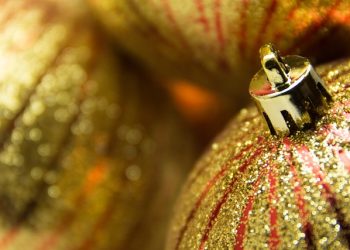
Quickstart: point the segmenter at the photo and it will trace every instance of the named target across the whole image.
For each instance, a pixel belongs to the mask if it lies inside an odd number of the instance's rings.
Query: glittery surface
[[[255,107],[243,109],[239,114],[217,138],[201,159],[189,177],[178,202],[169,235],[167,249],[348,249],[350,245],[350,138],[349,130],[350,122],[349,98],[350,61],[342,61],[317,68],[335,99],[326,115],[319,120],[313,130],[302,131],[290,137],[278,138],[271,136]]]
[[[227,95],[230,101],[238,105],[242,103],[242,97],[247,98],[245,82],[249,81],[252,74],[256,72],[259,62],[256,57],[259,47],[265,43],[272,42],[280,49],[283,54],[302,54],[309,57],[314,55],[319,59],[323,59],[327,55],[336,58],[350,52],[348,48],[350,35],[349,31],[350,19],[350,2],[345,0],[288,0],[193,0],[189,1],[169,0],[89,0],[98,17],[119,44],[159,74],[178,79],[184,78],[212,89],[220,90],[220,94]]]
[[[184,172],[191,162],[193,154],[191,140],[162,92],[149,83],[150,79],[142,72],[114,59],[114,54],[100,38],[86,16],[83,3],[75,0],[61,1],[23,1],[1,1],[0,22],[0,233],[0,249],[139,249],[159,249],[164,235],[167,212]],[[164,203],[156,212],[152,206],[155,202]],[[186,138],[186,145],[183,144],[182,138]]]

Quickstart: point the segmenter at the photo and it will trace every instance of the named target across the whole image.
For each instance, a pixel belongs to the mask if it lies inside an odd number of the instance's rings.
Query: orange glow
[[[331,14],[331,21],[332,19],[334,23],[344,24],[346,25],[350,25],[350,12],[344,12],[344,10],[334,10]]]
[[[174,81],[167,85],[167,86],[172,97],[177,107],[184,116],[193,122],[199,122],[204,120],[208,120],[209,117],[220,112],[220,101],[218,97],[209,91],[197,86],[192,83],[185,81]],[[212,115],[208,116],[208,112],[212,114]]]
[[[85,183],[84,184],[84,188],[83,186],[84,193],[88,193],[103,180],[106,174],[107,167],[107,163],[103,160],[101,160],[93,167],[91,169],[87,174]]]

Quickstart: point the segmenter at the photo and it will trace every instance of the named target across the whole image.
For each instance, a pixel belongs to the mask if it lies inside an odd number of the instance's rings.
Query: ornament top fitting
[[[262,67],[256,74],[251,81],[249,91],[255,102],[259,111],[263,115],[272,135],[286,136],[294,133],[299,130],[310,128],[315,124],[316,119],[323,114],[328,106],[328,102],[332,99],[321,78],[316,72],[307,58],[294,55],[283,57],[280,56],[278,51],[274,48],[272,44],[266,44],[260,48],[260,55]]]

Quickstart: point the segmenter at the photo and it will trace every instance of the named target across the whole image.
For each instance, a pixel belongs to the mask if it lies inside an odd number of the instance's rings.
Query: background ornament
[[[217,91],[230,103],[231,112],[235,111],[247,101],[246,84],[258,67],[257,53],[259,48],[263,43],[272,42],[285,54],[302,54],[311,58],[314,63],[325,62],[349,54],[349,27],[350,21],[349,2],[340,0],[322,1],[302,1],[264,0],[260,1],[244,0],[196,0],[190,1],[166,0],[138,1],[134,0],[90,0],[92,8],[96,13],[98,18],[122,48],[128,51],[159,75],[168,78],[179,80],[185,79]]]
[[[160,249],[170,207],[179,185],[193,158],[194,150],[191,137],[162,91],[151,83],[153,79],[135,65],[114,53],[86,17],[87,13],[80,1],[23,1],[7,1],[2,4],[0,23],[0,117],[0,249],[139,249],[140,245],[145,249]],[[160,203],[164,204],[156,212],[154,206]]]

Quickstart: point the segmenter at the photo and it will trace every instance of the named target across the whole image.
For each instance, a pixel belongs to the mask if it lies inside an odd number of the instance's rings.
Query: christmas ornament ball
[[[177,80],[188,80],[219,92],[237,106],[242,105],[242,100],[247,99],[244,82],[248,81],[251,75],[257,68],[256,54],[259,48],[263,43],[272,42],[278,46],[282,52],[294,53],[300,49],[304,55],[312,56],[320,60],[329,61],[329,57],[336,58],[350,52],[348,48],[349,37],[349,1],[306,1],[262,0],[258,1],[244,0],[200,0],[190,1],[168,0],[137,1],[132,0],[89,0],[92,8],[109,33],[114,37],[118,44],[143,62],[160,75]]]
[[[349,132],[350,120],[350,112],[349,108],[350,98],[349,84],[350,78],[350,60],[344,60],[318,67],[317,71],[323,79],[333,99],[325,114],[316,122],[315,127],[297,132],[289,136],[279,137],[271,135],[261,116],[254,106],[242,110],[216,139],[199,161],[187,180],[174,212],[174,216],[168,237],[167,249],[348,249],[350,245],[350,136]]]
[[[103,40],[88,18],[82,2],[77,1],[5,1],[2,5],[0,15],[0,97],[0,249],[136,249],[135,245],[142,245],[144,249],[160,249],[168,211],[183,175],[192,159],[193,153],[190,136],[161,91],[151,83],[152,79],[140,69],[122,59],[118,61],[115,54]],[[153,202],[164,203],[155,216]],[[146,238],[140,228],[148,228]],[[167,177],[170,172],[173,178]],[[186,138],[185,146],[182,138]]]

